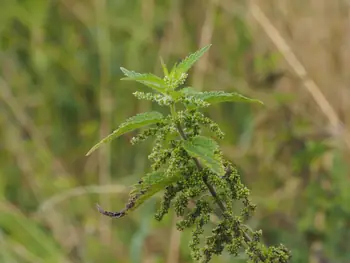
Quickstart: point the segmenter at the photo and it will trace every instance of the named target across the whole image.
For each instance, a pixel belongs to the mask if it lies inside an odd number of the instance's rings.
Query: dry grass
[[[348,99],[350,94],[349,88],[350,82],[348,70],[350,63],[349,26],[349,5],[344,1],[329,1],[325,0],[315,1],[268,1],[252,1],[252,17],[259,25],[253,23],[256,40],[264,46],[268,39],[263,34],[267,34],[271,41],[283,55],[296,75],[303,83],[306,90],[315,101],[322,112],[331,124],[332,134],[336,136],[343,136],[342,129],[344,125],[348,131],[350,126],[350,103]],[[289,91],[298,93],[298,106],[310,104],[309,96],[304,95],[300,85],[296,81],[286,84],[290,86]],[[311,115],[323,123],[322,114],[317,113],[316,108],[313,109],[317,115]],[[349,136],[345,140],[350,147]]]
[[[340,119],[336,111],[314,80],[310,76],[306,69],[297,57],[289,45],[276,28],[266,16],[257,3],[252,2],[250,5],[250,10],[254,18],[261,26],[276,46],[278,50],[282,54],[289,65],[300,79],[312,98],[313,98],[323,114],[326,116],[330,124],[332,135],[340,136],[350,150],[350,134],[345,130],[344,132],[344,123]],[[338,92],[341,94],[348,91],[339,89]]]

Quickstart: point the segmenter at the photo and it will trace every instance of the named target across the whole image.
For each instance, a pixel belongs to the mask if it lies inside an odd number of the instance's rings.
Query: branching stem
[[[226,212],[227,210],[225,206],[218,196],[216,191],[213,186],[209,183],[207,174],[203,178],[203,180],[210,193],[219,207],[224,217],[228,216],[227,215]],[[188,139],[179,121],[177,121],[176,125],[179,133],[181,137],[184,141]],[[251,237],[247,232],[243,231],[243,237],[245,241],[246,245],[247,244],[253,241]],[[203,167],[200,162],[197,158],[193,157],[192,159],[193,159],[199,171],[203,170]],[[175,105],[171,105],[171,113],[173,117],[176,117],[176,110]],[[259,257],[262,262],[266,262],[266,258],[262,255],[260,253]]]

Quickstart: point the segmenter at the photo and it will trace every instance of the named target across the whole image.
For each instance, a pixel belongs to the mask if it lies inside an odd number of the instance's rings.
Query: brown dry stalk
[[[344,128],[344,124],[340,120],[333,107],[325,97],[321,90],[318,86],[313,79],[311,79],[305,68],[297,57],[293,52],[291,48],[286,41],[257,4],[252,1],[250,3],[250,11],[252,15],[265,32],[269,37],[279,51],[283,56],[289,65],[294,71],[297,76],[301,79],[305,87],[317,104],[330,123],[334,133],[338,135],[342,135],[345,142],[348,148],[350,149],[350,136]]]

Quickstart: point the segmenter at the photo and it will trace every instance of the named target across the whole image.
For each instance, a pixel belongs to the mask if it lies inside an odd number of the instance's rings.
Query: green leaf
[[[133,190],[129,193],[131,198],[135,198],[135,205],[129,210],[134,210],[142,204],[147,200],[160,191],[164,190],[168,186],[180,180],[181,177],[179,173],[172,176],[165,176],[164,172],[156,171],[157,172],[152,172],[143,177],[141,183],[133,186]]]
[[[238,93],[228,93],[221,91],[212,91],[208,92],[204,92],[198,95],[195,96],[197,96],[201,99],[211,104],[225,102],[238,102],[257,103],[264,105],[263,104],[260,100],[248,98]]]
[[[163,71],[165,77],[169,75],[168,69],[167,69],[166,65],[163,60],[161,56],[160,59]]]
[[[199,92],[190,87],[185,88],[180,91],[184,94],[190,95],[200,99],[211,104],[219,103],[224,102],[238,102],[255,103],[264,104],[260,100],[248,98],[238,93],[229,93],[221,91]]]
[[[208,45],[193,53],[188,56],[177,65],[174,66],[171,73],[173,76],[176,75],[178,76],[182,74],[182,73],[186,73],[194,64],[197,60],[202,57],[205,52],[208,51],[211,46],[211,44]]]
[[[215,152],[219,147],[217,143],[212,139],[208,137],[200,136],[196,136],[191,139],[184,142],[184,147],[190,156],[197,158],[207,167],[216,174],[220,175],[224,175],[224,169],[219,156],[216,155]]]
[[[176,182],[181,179],[180,174],[176,174],[171,176],[165,176],[164,172],[157,171],[153,172],[147,174],[138,184],[134,185],[132,190],[129,195],[129,200],[125,208],[117,212],[111,212],[103,210],[98,204],[97,207],[99,212],[103,214],[114,218],[118,218],[122,217],[126,215],[131,211],[135,210],[137,208],[154,195],[159,192],[163,190],[168,186]]]
[[[89,155],[103,144],[109,142],[118,137],[126,133],[131,131],[145,126],[148,125],[156,123],[162,120],[163,119],[163,115],[158,112],[155,111],[151,112],[147,112],[138,114],[128,119],[117,128],[114,132],[103,139],[90,149],[88,153],[85,155],[87,156]]]
[[[128,78],[122,78],[122,80],[134,80],[147,86],[161,93],[165,93],[166,87],[166,85],[163,79],[162,79],[157,76],[150,73],[145,73],[143,74],[132,71],[130,71],[122,67],[120,68],[122,71],[127,77]]]
[[[183,88],[178,92],[180,92],[187,95],[198,94],[202,93],[196,90],[192,87],[185,87]]]

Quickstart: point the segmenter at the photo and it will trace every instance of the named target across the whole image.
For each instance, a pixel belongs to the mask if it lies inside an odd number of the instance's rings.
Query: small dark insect
[[[102,208],[99,204],[96,204],[97,210],[102,214],[108,216],[112,218],[120,218],[125,216],[128,210],[132,209],[134,207],[137,200],[139,198],[147,192],[147,190],[146,189],[142,189],[139,194],[130,198],[124,209],[121,210],[116,212],[107,211]]]
[[[106,211],[98,204],[96,204],[97,209],[101,214],[114,218],[120,218],[124,216],[126,215],[124,214],[126,214],[124,209],[118,212],[112,212]]]

